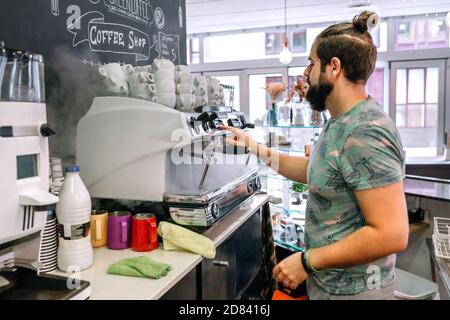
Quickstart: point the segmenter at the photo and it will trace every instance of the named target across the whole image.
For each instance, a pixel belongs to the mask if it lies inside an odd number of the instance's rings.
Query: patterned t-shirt
[[[309,190],[305,227],[305,243],[307,249],[325,246],[340,240],[364,226],[365,220],[353,191],[375,188],[404,180],[404,153],[400,137],[394,123],[376,102],[369,97],[345,113],[327,122],[315,145],[309,161],[307,174]],[[391,283],[394,278],[395,255],[391,255],[373,262],[344,269],[328,269],[315,273],[312,277],[320,288],[331,294],[356,294],[379,286],[383,287]]]

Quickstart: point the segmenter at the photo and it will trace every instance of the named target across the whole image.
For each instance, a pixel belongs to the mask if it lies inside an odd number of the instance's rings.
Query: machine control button
[[[227,124],[228,122],[228,125],[232,127],[239,128],[241,127],[241,124],[239,120],[237,119],[228,119]]]
[[[57,133],[52,129],[50,127],[47,123],[44,124],[42,124],[40,128],[40,132],[42,136],[47,137],[51,136]]]
[[[209,127],[208,122],[202,122],[202,127],[205,132],[209,132],[210,128]]]

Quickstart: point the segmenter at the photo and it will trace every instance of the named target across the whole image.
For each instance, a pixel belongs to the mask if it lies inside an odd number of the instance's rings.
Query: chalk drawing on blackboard
[[[136,62],[150,59],[151,50],[156,44],[155,40],[151,41],[148,34],[136,28],[131,27],[127,25],[114,23],[107,23],[102,13],[96,11],[92,11],[84,14],[67,27],[67,30],[74,35],[72,46],[76,47],[85,42],[87,42],[91,51],[98,52],[105,52],[129,55],[134,55]],[[78,27],[74,28],[75,23]]]
[[[104,18],[103,14],[97,11],[91,11],[82,15],[78,18],[71,24],[67,25],[67,30],[74,35],[73,36],[72,46],[75,47],[84,42],[89,41],[88,36],[88,27],[89,23],[93,20],[99,20],[103,22]],[[78,29],[80,31],[74,31]]]
[[[178,14],[179,22],[179,27],[182,28],[183,28],[183,10],[181,4],[181,0],[179,0]]]
[[[158,29],[163,29],[165,24],[165,18],[163,10],[159,7],[157,7],[154,11],[154,20],[155,24]]]
[[[93,4],[98,4],[100,0],[88,0]]]
[[[179,64],[180,50],[179,46],[180,36],[176,35],[166,34],[160,31],[158,34],[159,36],[159,58],[164,58],[170,60],[176,64]]]
[[[153,22],[152,23],[153,15],[153,9],[149,0],[135,0],[119,1],[103,0],[104,4],[108,9],[109,12],[119,15],[138,22],[146,24],[150,26]]]
[[[59,0],[50,0],[51,2],[51,11],[54,16],[59,16]]]

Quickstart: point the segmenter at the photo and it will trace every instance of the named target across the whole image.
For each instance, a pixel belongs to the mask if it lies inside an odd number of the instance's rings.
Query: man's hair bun
[[[370,28],[371,29],[375,27],[378,24],[379,20],[379,16],[374,12],[369,11],[365,11],[360,14],[355,16],[352,23],[355,29],[357,29],[359,32],[364,33]]]

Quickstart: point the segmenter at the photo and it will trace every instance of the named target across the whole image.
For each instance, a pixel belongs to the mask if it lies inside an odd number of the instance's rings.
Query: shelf
[[[280,146],[278,147],[271,147],[272,149],[280,151],[287,152],[298,153],[305,154],[304,149],[302,150],[296,149],[292,149],[287,146],[286,147]]]
[[[305,215],[305,210],[298,207],[301,207],[298,205],[291,205],[297,207],[295,208],[285,208],[285,207],[282,203],[278,204],[274,204],[269,202],[272,207],[278,209],[282,212],[290,216],[295,215]],[[301,219],[294,219],[297,220],[303,220]]]
[[[276,174],[260,174],[259,176],[263,178],[273,179],[283,181],[292,182],[292,181],[280,175]]]
[[[301,248],[297,246],[290,244],[287,243],[279,239],[274,239],[275,245],[277,245],[286,249],[295,251],[299,251],[303,252],[306,250],[303,248]]]

